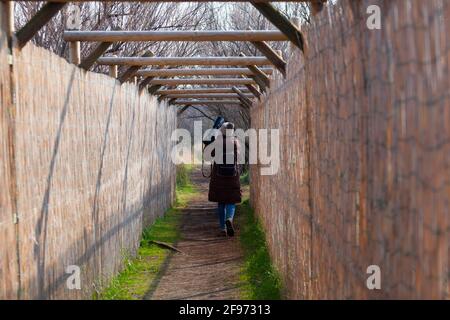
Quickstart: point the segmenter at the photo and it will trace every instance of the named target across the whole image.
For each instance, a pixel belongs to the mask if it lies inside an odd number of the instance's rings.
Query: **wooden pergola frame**
[[[279,30],[202,30],[184,31],[81,31],[77,30],[65,31],[63,37],[70,45],[70,62],[88,71],[94,64],[111,66],[109,75],[117,78],[121,83],[132,80],[142,79],[139,85],[141,90],[148,88],[148,93],[157,95],[162,99],[169,99],[172,104],[184,106],[182,112],[192,105],[237,104],[247,108],[252,107],[251,97],[261,98],[261,91],[266,91],[270,86],[270,77],[273,73],[272,65],[286,78],[287,65],[280,52],[274,51],[268,43],[270,41],[289,41],[302,51],[306,51],[306,41],[297,24],[291,21],[274,7],[270,2],[285,2],[281,0],[255,0],[251,1],[233,0],[233,2],[249,2]],[[101,57],[108,48],[116,42],[129,42],[132,41],[249,41],[264,55],[259,57],[247,57],[242,54],[236,57],[156,57],[149,51],[138,57]],[[53,0],[47,2],[13,37],[15,46],[20,50],[51,19],[69,2],[90,2],[79,0]],[[81,41],[94,41],[98,43],[91,52],[82,59],[79,46]],[[288,2],[309,2],[313,13],[316,13],[322,9],[326,0],[288,0]],[[138,2],[142,3],[161,2],[187,2],[179,0],[130,0],[121,2]],[[176,87],[182,85],[232,86],[230,87],[200,87],[181,89]],[[127,65],[127,69],[118,76],[118,65]],[[179,68],[185,66],[216,66],[207,68]],[[150,69],[139,70],[144,66],[158,66]],[[191,2],[208,2],[204,0],[191,0]],[[235,76],[235,78],[224,78],[220,76]],[[226,1],[212,0],[211,2],[228,2]],[[170,89],[161,89],[165,86],[170,86]],[[211,76],[219,76],[215,78],[203,78]],[[209,98],[203,101],[198,98]],[[9,19],[14,19],[11,13]],[[194,78],[179,78],[189,76]]]

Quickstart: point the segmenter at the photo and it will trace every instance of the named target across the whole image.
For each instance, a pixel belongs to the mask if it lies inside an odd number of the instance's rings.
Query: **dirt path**
[[[238,227],[236,236],[232,238],[218,237],[218,224],[216,211],[216,204],[207,201],[208,179],[203,178],[199,170],[194,170],[191,178],[199,192],[199,196],[192,200],[182,212],[181,237],[176,246],[184,254],[174,253],[169,256],[157,281],[147,295],[145,299],[238,299],[240,287],[239,272],[242,262],[242,253],[238,241],[239,232]]]

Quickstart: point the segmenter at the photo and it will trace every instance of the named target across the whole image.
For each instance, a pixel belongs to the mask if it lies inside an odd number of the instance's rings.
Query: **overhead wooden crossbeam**
[[[234,86],[233,88],[232,86],[233,91],[237,94],[243,105],[244,105],[249,108],[253,107],[252,106],[252,101],[238,88]]]
[[[187,99],[188,100],[179,99],[175,100],[177,101],[172,102],[172,104],[185,105],[189,104],[190,105],[199,105],[218,104],[236,104],[240,105],[241,101],[237,99],[209,100],[193,100]]]
[[[144,3],[159,2],[228,2],[226,1],[233,2],[248,2],[248,0],[102,0],[102,2],[135,2],[139,3],[140,2]],[[252,2],[269,2],[267,1],[274,2],[306,2],[315,1],[313,0],[255,0]],[[99,0],[52,0],[52,2],[64,3],[73,2],[96,2]],[[39,2],[43,2],[46,0],[32,0],[30,1]],[[327,0],[322,0],[325,1]]]
[[[253,84],[255,83],[253,79],[231,78],[198,78],[176,79],[163,79],[157,78],[151,80],[150,84],[155,85],[170,85],[174,86],[181,85],[240,85]]]
[[[221,94],[234,93],[234,91],[230,88],[203,88],[199,89],[166,89],[157,91],[156,94],[162,95],[162,96],[166,95],[185,94]],[[250,91],[246,88],[244,88],[240,87],[239,89],[243,92],[247,93]]]
[[[188,76],[211,75],[239,75],[243,74],[246,75],[250,75],[255,74],[247,68],[190,68],[186,69],[152,69],[140,70],[135,74],[139,76],[150,77],[155,77],[164,76],[168,77],[183,76]],[[272,74],[274,69],[270,68],[261,68],[260,70],[266,74]]]
[[[270,80],[268,76],[261,70],[255,65],[247,65],[247,67],[252,74],[251,78],[253,78],[260,87],[261,88],[265,91],[266,87],[270,87]],[[240,53],[241,58],[242,57],[246,57],[244,53]]]
[[[119,81],[122,83],[126,82],[127,80],[136,75],[136,74],[141,67],[141,66],[136,65],[132,65],[126,70],[125,70],[123,74],[119,76]],[[153,52],[149,51],[147,51],[140,57],[145,58],[146,58],[154,56]]]
[[[249,64],[248,69],[254,73],[253,77],[252,75],[251,77],[257,82],[260,87],[266,89],[264,88],[270,87],[270,81],[269,77],[256,66],[254,65],[250,65]]]
[[[151,65],[170,66],[204,65],[213,66],[219,65],[240,66],[252,64],[253,65],[269,65],[272,63],[265,57],[216,57],[212,57],[147,57],[149,58],[141,57],[106,57],[98,59],[97,63],[103,65],[126,65],[147,66]]]
[[[244,85],[246,86],[248,90],[254,94],[256,98],[257,97],[260,101],[262,93],[259,91],[257,87],[252,84],[248,84]],[[246,77],[242,75],[241,77],[244,78]]]
[[[17,45],[19,49],[24,47],[28,41],[32,39],[35,34],[46,24],[65,6],[64,2],[57,3],[55,2],[47,2],[22,28],[18,31],[15,36],[17,40]]]
[[[154,76],[142,76],[144,77],[144,78],[139,85],[139,90],[141,91],[148,87],[150,84],[151,80],[152,80],[156,77]],[[163,66],[159,66],[155,69],[161,69],[162,67]],[[136,75],[141,76],[143,75],[141,75],[137,74],[141,71],[138,71]],[[160,78],[164,78],[166,77],[162,77]],[[152,90],[154,90],[153,88]]]
[[[160,97],[169,98],[178,98],[176,99],[183,98],[187,98],[198,99],[202,98],[211,99],[227,99],[236,98],[236,99],[240,97],[238,94],[234,93],[229,93],[219,94],[215,93],[201,94],[189,94],[183,93],[185,94],[177,94],[163,95]],[[251,98],[254,96],[251,94],[246,93],[248,94],[241,93],[247,98]]]
[[[156,85],[151,85],[148,90],[148,93],[151,94],[155,94],[159,89],[163,87],[163,85],[159,85],[160,84]]]
[[[250,1],[257,10],[264,16],[284,34],[290,41],[304,52],[305,50],[305,40],[303,35],[301,31],[284,15],[271,4],[254,1]]]
[[[98,58],[100,58],[105,51],[112,45],[112,42],[102,42],[97,45],[87,57],[83,59],[79,66],[80,67],[86,70],[88,70],[94,65]]]
[[[274,66],[281,72],[284,77],[286,77],[286,70],[287,64],[283,59],[282,57],[278,55],[276,51],[269,46],[266,42],[251,42],[256,48],[270,60],[273,65]]]
[[[141,83],[139,85],[139,90],[141,91],[145,89],[149,84],[150,86],[150,82],[155,78],[153,77],[148,77],[141,81]]]
[[[69,42],[76,41],[122,42],[127,42],[142,41],[146,42],[153,41],[192,41],[196,42],[203,41],[288,41],[287,36],[278,30],[256,30],[252,31],[246,30],[210,30],[206,31],[200,30],[194,30],[192,31],[65,31],[63,36],[64,40]]]

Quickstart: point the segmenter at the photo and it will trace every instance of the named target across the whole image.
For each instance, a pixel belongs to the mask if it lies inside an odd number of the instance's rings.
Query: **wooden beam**
[[[234,93],[234,91],[230,88],[205,88],[201,89],[172,89],[160,90],[156,93],[161,95],[182,94],[208,94],[212,93],[219,94]],[[247,93],[250,91],[247,89],[241,88],[239,89],[243,92]]]
[[[310,5],[311,11],[314,17],[316,15],[323,10],[324,7],[327,0],[310,0]]]
[[[224,2],[224,0],[169,0],[102,0],[102,2],[134,2],[139,3],[139,2],[143,3],[160,2]],[[313,1],[311,0],[287,0],[289,1],[283,0],[254,0],[254,2],[265,2],[269,1],[274,2],[304,2]],[[93,2],[97,0],[51,0],[54,2],[64,3],[73,2]],[[247,0],[232,0],[232,2],[247,2]],[[43,0],[31,0],[37,2],[41,1],[45,1]],[[227,0],[225,0],[226,3]]]
[[[227,65],[232,66],[241,65],[269,65],[272,63],[265,57],[248,57],[244,58],[240,57],[106,57],[98,59],[97,63],[103,65],[121,65],[138,66],[155,65],[170,66],[193,65]]]
[[[183,113],[190,107],[192,106],[189,105],[184,106],[183,108],[178,111],[177,112],[177,116],[179,116]]]
[[[128,68],[128,69],[124,71],[122,75],[118,78],[121,83],[123,83],[130,79],[131,77],[135,76],[138,71],[141,67],[142,66],[137,65],[133,65]],[[153,52],[149,51],[147,51],[140,57],[143,58],[149,58],[154,56]]]
[[[150,83],[153,85],[239,85],[254,84],[254,80],[250,79],[230,78],[206,78],[202,79],[198,78],[178,79],[163,79],[157,78],[159,79],[153,79]]]
[[[112,78],[117,78],[118,76],[118,67],[117,65],[113,65],[108,67],[110,68],[109,71],[109,76],[114,77]]]
[[[266,42],[251,42],[260,52],[266,56],[269,61],[281,72],[284,77],[286,77],[286,68],[287,64],[283,59],[282,57],[278,55],[276,51],[271,48]]]
[[[274,25],[283,33],[284,33],[289,40],[298,47],[304,52],[306,48],[304,36],[301,32],[288,18],[275,8],[272,4],[268,3],[262,3],[254,1],[250,1],[256,9],[270,21]]]
[[[257,97],[260,101],[262,93],[259,91],[257,87],[252,84],[247,84],[245,85],[249,91],[253,93],[255,97]],[[245,76],[240,76],[243,78],[245,78]]]
[[[163,95],[160,97],[169,98],[187,98],[198,99],[202,98],[213,99],[222,99],[239,98],[239,95],[235,93],[230,93],[218,94],[214,93],[200,94],[192,94],[185,93],[181,94],[175,94]],[[248,94],[241,93],[247,98],[249,98],[254,97],[252,96],[254,95],[246,93]]]
[[[47,2],[22,28],[16,33],[17,45],[20,49],[24,47],[28,41],[32,39],[35,34],[65,6],[65,3]]]
[[[199,30],[191,31],[65,31],[63,37],[65,41],[80,41],[119,42],[142,41],[148,42],[151,41],[192,41],[196,42],[203,41],[287,41],[288,39],[283,33],[277,30],[257,30],[253,31],[243,30],[211,30],[207,31]]]
[[[238,104],[242,103],[238,99],[228,100],[189,100],[191,99],[184,100],[180,99],[173,102],[171,103],[174,104],[180,104],[184,105],[188,104],[193,105],[214,104]]]
[[[154,78],[155,77],[148,77],[146,78],[142,81],[141,82],[139,85],[139,90],[141,91],[145,89],[150,83]]]
[[[112,42],[102,42],[98,44],[86,58],[84,58],[79,66],[84,69],[88,70],[94,65],[98,58],[100,58],[103,53],[112,45]]]
[[[148,93],[152,95],[156,93],[162,86],[163,85],[153,85],[149,87],[148,92]]]
[[[270,87],[270,80],[268,76],[263,72],[255,65],[247,65],[247,68],[251,71],[253,76],[251,76],[258,84],[264,91],[267,88],[265,87]],[[244,53],[240,53],[240,56],[245,57],[245,55]]]
[[[239,99],[241,101],[241,105],[245,108],[250,109],[251,107],[252,106],[244,101],[245,100]]]
[[[15,3],[12,1],[8,1],[3,3],[3,9],[4,11],[0,14],[2,15],[3,25],[0,27],[4,28],[6,34],[8,39],[8,46],[12,46],[11,40],[13,36],[15,31],[14,16],[14,11]]]
[[[181,76],[187,76],[210,75],[240,75],[242,74],[247,75],[251,75],[254,73],[246,68],[189,68],[187,69],[151,69],[141,70],[136,73],[138,76],[149,77],[157,77],[164,76],[168,77]],[[260,70],[267,74],[273,74],[273,68],[261,68]]]
[[[238,88],[234,86],[233,88],[232,86],[233,91],[238,95],[240,100],[241,100],[243,104],[249,108],[253,107],[252,106],[252,101]]]
[[[255,78],[257,78],[264,86],[265,87],[270,87],[270,81],[269,77],[256,66],[252,65],[248,65],[250,66],[247,66],[250,71],[254,73]]]
[[[80,44],[80,42],[76,41],[74,42],[70,42],[69,45],[69,60],[72,64],[79,65],[81,61]]]

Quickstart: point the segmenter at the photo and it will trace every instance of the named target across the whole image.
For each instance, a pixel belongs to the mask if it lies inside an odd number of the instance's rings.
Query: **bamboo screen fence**
[[[15,226],[13,223],[14,202],[12,201],[14,192],[11,175],[11,152],[10,148],[11,134],[11,126],[9,125],[11,97],[11,87],[10,66],[6,63],[8,60],[8,52],[7,39],[6,35],[3,31],[3,27],[5,23],[2,19],[3,15],[0,13],[0,25],[2,28],[0,31],[0,298],[15,298],[18,290],[18,270],[16,248],[17,246]],[[3,10],[3,5],[0,1],[0,9]]]
[[[89,298],[95,288],[91,284],[99,285],[121,269],[124,257],[136,252],[143,227],[149,225],[169,207],[174,199],[175,169],[170,158],[172,130],[176,128],[176,108],[157,102],[156,98],[140,91],[132,84],[120,84],[108,76],[83,71],[54,54],[30,44],[14,57],[13,74],[16,85],[16,102],[13,107],[10,102],[10,73],[6,58],[5,39],[2,32],[0,40],[1,115],[0,120],[1,201],[0,222],[0,298]],[[67,276],[66,268],[71,265],[81,266],[81,290],[69,290],[66,285]],[[13,214],[18,212],[18,223],[14,225]],[[15,133],[12,137],[7,132]]]
[[[319,15],[306,32],[309,48],[306,55],[297,54],[290,58],[287,82],[280,78],[273,83],[270,95],[252,111],[252,126],[256,128],[280,128],[281,168],[275,176],[260,176],[258,165],[251,168],[251,201],[267,232],[270,251],[283,278],[287,296],[293,298],[449,298],[450,136],[450,1],[353,1],[345,0]],[[365,8],[370,4],[378,4],[382,10],[382,30],[367,30]],[[368,290],[366,269],[370,264],[381,267],[381,290]]]

